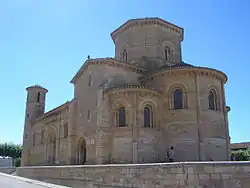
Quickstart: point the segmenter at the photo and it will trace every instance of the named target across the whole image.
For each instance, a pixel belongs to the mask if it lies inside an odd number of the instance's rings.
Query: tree
[[[236,161],[250,161],[250,149],[246,149],[248,150],[243,150],[233,151],[232,154],[233,155],[235,156]]]
[[[12,157],[14,159],[21,158],[22,146],[18,144],[8,143],[0,143],[0,156],[5,157]]]
[[[20,165],[20,163],[21,159],[20,161],[22,150],[22,146],[18,144],[8,143],[0,143],[0,156],[5,157],[11,157],[12,159],[12,163],[13,161],[14,166],[19,167]]]

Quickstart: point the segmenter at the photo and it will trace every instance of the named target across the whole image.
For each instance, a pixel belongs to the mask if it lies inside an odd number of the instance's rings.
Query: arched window
[[[127,50],[125,48],[123,51],[123,61],[127,61]]]
[[[182,109],[184,108],[183,101],[183,93],[181,89],[176,89],[175,91],[174,89],[173,95],[174,109]]]
[[[212,88],[209,92],[208,101],[209,105],[209,109],[212,110],[217,110],[217,98],[216,93]]]
[[[68,124],[66,124],[68,123],[64,124],[64,138],[67,138],[68,136]]]
[[[144,107],[144,127],[153,127],[153,115],[151,106],[148,105]]]
[[[169,46],[166,46],[165,49],[165,59],[168,61],[172,61],[172,52]]]
[[[120,107],[118,111],[118,118],[117,116],[118,122],[118,126],[121,127],[125,127],[126,125],[126,116],[125,107]]]
[[[38,92],[37,97],[37,102],[40,102],[40,92]]]
[[[43,129],[41,132],[41,144],[44,144],[44,139],[45,139],[44,135],[45,131]]]

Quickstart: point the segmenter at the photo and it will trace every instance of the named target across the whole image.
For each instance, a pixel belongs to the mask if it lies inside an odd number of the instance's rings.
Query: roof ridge
[[[140,72],[146,72],[146,69],[140,66],[133,64],[129,63],[131,62],[121,61],[119,60],[114,58],[108,57],[106,58],[99,58],[91,59],[87,59],[80,68],[72,79],[71,82],[72,83],[76,82],[75,81],[83,71],[88,65],[94,63],[92,64],[97,64],[102,62],[103,63],[111,64],[113,63],[117,63],[122,65],[129,66],[130,68],[138,70]]]
[[[27,90],[31,88],[37,88],[45,90],[45,92],[48,92],[48,90],[42,86],[38,84],[33,85],[29,86],[25,89]]]
[[[130,19],[125,22],[116,29],[110,34],[114,42],[117,35],[118,35],[119,31],[122,32],[127,28],[130,27],[134,24],[140,24],[144,22],[147,24],[151,24],[158,21],[158,24],[159,22],[161,26],[165,25],[166,28],[170,28],[172,32],[173,31],[180,33],[181,37],[181,41],[183,40],[184,30],[183,28],[176,25],[161,18],[157,17],[147,17],[143,18],[140,18]]]

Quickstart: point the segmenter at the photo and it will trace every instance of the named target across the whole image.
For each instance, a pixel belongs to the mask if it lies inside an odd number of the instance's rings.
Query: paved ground
[[[42,182],[34,180],[32,180],[16,176],[7,175],[7,174],[0,173],[0,188],[67,188],[69,187],[55,185]]]

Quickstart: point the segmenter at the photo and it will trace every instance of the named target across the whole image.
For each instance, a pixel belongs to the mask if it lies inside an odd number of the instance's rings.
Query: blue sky
[[[97,0],[1,0],[0,5],[0,82],[1,89],[0,96],[1,105],[0,112],[0,142],[9,141],[16,143],[21,143],[23,126],[26,95],[25,87],[35,84],[44,85],[48,90],[46,111],[52,109],[73,97],[73,86],[69,82],[89,54],[92,58],[114,56],[114,46],[110,36],[111,32],[128,19],[142,17],[160,17],[184,28],[185,32],[184,40],[182,44],[183,60],[188,63],[215,68],[221,70],[227,74],[229,78],[226,88],[227,103],[232,109],[229,115],[230,134],[233,142],[246,141],[250,140],[250,124],[248,119],[250,102],[249,96],[250,88],[248,81],[250,81],[250,46],[250,1],[209,0],[205,1],[195,0],[128,0],[124,1],[112,0],[103,1]]]

